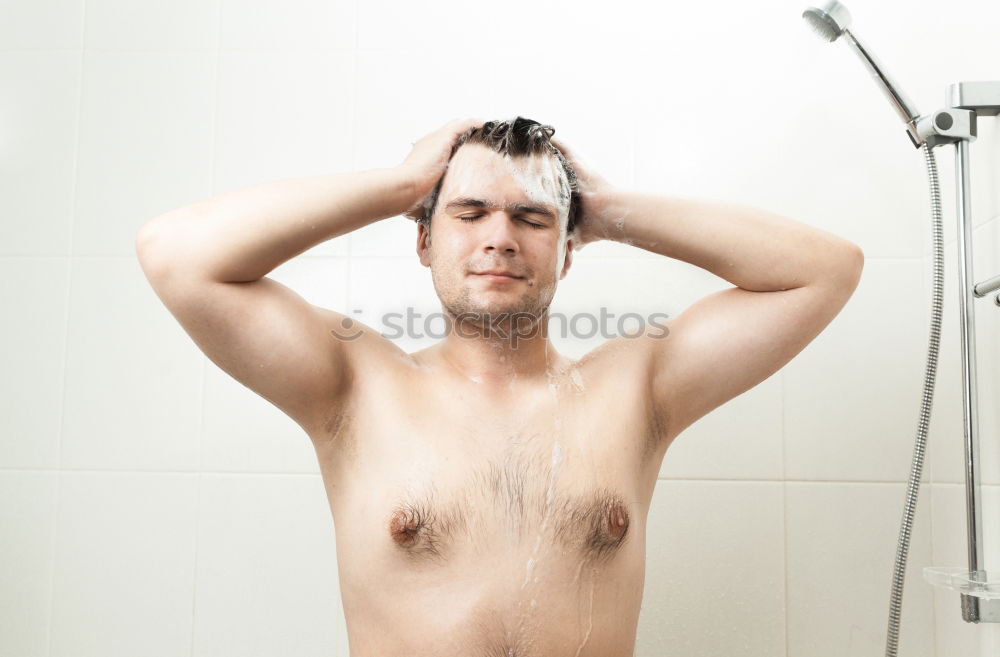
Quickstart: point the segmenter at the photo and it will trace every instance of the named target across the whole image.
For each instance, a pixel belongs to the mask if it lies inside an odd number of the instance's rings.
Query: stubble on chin
[[[515,300],[505,303],[489,303],[477,298],[469,285],[463,285],[456,293],[452,293],[447,289],[438,291],[438,295],[445,310],[452,320],[460,319],[473,325],[484,327],[487,325],[496,326],[506,325],[512,316],[519,317],[518,323],[522,324],[527,321],[536,322],[548,311],[549,304],[535,297],[529,292],[525,292]]]

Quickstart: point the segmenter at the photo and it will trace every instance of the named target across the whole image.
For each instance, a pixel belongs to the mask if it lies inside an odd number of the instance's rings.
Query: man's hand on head
[[[486,121],[476,118],[456,118],[414,142],[410,153],[396,168],[411,181],[415,204],[403,215],[417,221],[423,216],[425,199],[433,190],[446,171],[454,146],[460,136],[471,129],[483,125]]]
[[[609,216],[607,205],[615,190],[614,186],[594,171],[581,157],[568,148],[564,142],[552,137],[550,141],[562,154],[573,168],[576,175],[581,201],[580,213],[577,219],[573,234],[575,250],[582,248],[585,244],[603,239],[608,239],[611,234],[614,219]]]

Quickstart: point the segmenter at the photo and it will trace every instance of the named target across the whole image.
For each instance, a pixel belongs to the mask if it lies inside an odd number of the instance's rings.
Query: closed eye
[[[471,222],[481,217],[483,215],[471,215],[467,216],[459,217],[460,220],[464,222]],[[521,219],[525,223],[535,228],[545,228],[545,224],[540,224],[526,220],[527,219]]]

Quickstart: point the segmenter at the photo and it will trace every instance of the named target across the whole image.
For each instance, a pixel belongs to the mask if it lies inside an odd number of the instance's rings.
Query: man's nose
[[[494,216],[490,217],[484,247],[488,250],[495,250],[503,252],[517,252],[519,248],[517,241],[512,219],[503,213],[496,213]]]

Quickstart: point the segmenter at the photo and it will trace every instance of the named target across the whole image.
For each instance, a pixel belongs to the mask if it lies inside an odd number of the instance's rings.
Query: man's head
[[[580,198],[575,170],[550,140],[555,131],[553,127],[519,116],[513,119],[502,121],[487,121],[483,126],[471,129],[458,138],[449,158],[450,162],[461,146],[468,144],[480,144],[510,158],[549,155],[558,162],[562,170],[558,199],[561,207],[565,206],[566,235],[572,235],[579,214]],[[426,200],[424,215],[417,220],[430,230],[431,220],[436,210],[445,176],[443,176]]]
[[[575,172],[559,151],[549,141],[554,129],[521,117],[506,122],[490,121],[461,135],[453,149],[447,171],[427,200],[426,211],[419,222],[417,250],[422,264],[431,268],[435,288],[445,308],[453,315],[515,313],[528,313],[536,317],[549,306],[558,282],[568,270],[572,260],[573,235],[580,203]],[[480,274],[486,271],[506,271],[520,277],[516,280],[491,279]]]

